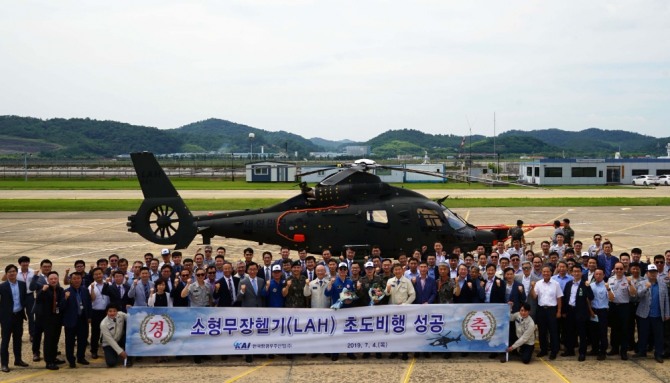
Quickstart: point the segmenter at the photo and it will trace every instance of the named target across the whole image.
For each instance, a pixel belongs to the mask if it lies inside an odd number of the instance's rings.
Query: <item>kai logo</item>
[[[249,350],[250,348],[250,342],[244,342],[236,341],[234,344],[235,351],[236,350]]]

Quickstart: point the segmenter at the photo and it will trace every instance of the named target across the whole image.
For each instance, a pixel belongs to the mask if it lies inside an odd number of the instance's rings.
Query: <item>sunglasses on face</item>
[[[206,275],[204,274],[199,273],[195,275],[198,277],[203,277]]]
[[[524,270],[529,270],[532,268],[528,267],[523,267]]]
[[[211,275],[216,274],[216,272],[208,272],[207,274]]]
[[[661,265],[659,264],[663,264],[666,262],[662,261],[655,261],[654,264]]]

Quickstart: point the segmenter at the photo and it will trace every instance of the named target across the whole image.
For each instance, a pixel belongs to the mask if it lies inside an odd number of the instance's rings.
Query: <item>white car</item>
[[[660,175],[662,176],[658,176],[658,184],[661,185],[670,186],[670,175]]]
[[[647,175],[640,175],[642,176],[637,176],[633,179],[632,184],[638,186],[658,185],[659,184],[659,180],[657,176]]]

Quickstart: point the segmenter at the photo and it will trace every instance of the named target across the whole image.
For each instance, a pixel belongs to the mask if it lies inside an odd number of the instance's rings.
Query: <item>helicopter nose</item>
[[[475,238],[475,242],[478,244],[493,245],[495,240],[496,242],[497,240],[496,235],[491,231],[482,230],[478,230],[476,233]]]

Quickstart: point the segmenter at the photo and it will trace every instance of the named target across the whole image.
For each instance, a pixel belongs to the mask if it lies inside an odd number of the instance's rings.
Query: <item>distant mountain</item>
[[[283,131],[272,132],[220,119],[209,119],[192,123],[179,128],[163,130],[113,121],[102,121],[87,119],[54,119],[44,120],[28,117],[0,116],[0,155],[11,153],[34,153],[44,157],[85,158],[111,157],[136,151],[151,151],[158,154],[193,152],[246,153],[253,147],[253,153],[285,153],[287,149],[292,158],[297,151],[299,158],[307,158],[310,152],[321,151],[338,151],[343,145],[366,145],[371,147],[374,158],[387,158],[402,155],[423,156],[426,151],[431,158],[446,158],[463,153],[494,153],[494,138],[480,135],[466,136],[429,134],[413,129],[389,130],[365,142],[356,142],[349,140],[332,141],[319,138],[307,139],[295,134]],[[670,141],[670,137],[657,138],[626,131],[613,131],[591,128],[578,132],[549,129],[529,131],[512,130],[501,134],[495,138],[495,152],[504,157],[517,157],[523,155],[554,157],[612,157],[618,150],[626,157],[648,155],[666,155],[665,146]],[[250,141],[249,133],[254,133],[254,139]]]
[[[320,146],[327,150],[336,150],[343,146],[349,145],[355,142],[347,139],[336,141],[329,140],[317,137],[308,139],[315,145]]]

